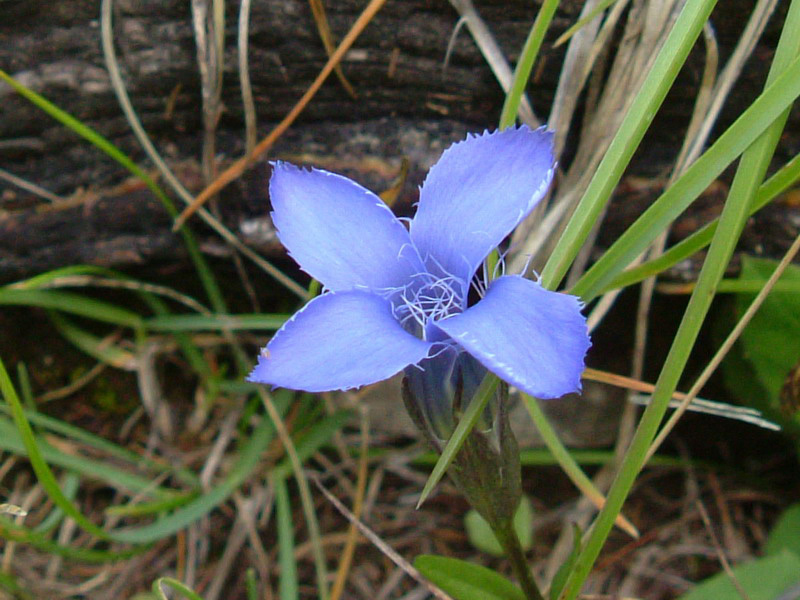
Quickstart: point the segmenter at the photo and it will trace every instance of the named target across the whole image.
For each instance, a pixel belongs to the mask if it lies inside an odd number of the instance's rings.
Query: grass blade
[[[500,380],[494,375],[489,372],[484,378],[474,395],[442,452],[423,489],[417,504],[417,509],[425,501],[450,465],[482,413],[487,403],[496,390]]]
[[[717,0],[688,0],[681,11],[641,88],[637,94],[567,227],[556,246],[541,274],[542,284],[549,289],[555,289],[566,273],[608,202],[612,193],[684,62]]]
[[[54,290],[37,290],[15,289],[5,287],[0,289],[0,305],[33,306],[62,311],[98,321],[126,327],[138,328],[142,326],[142,318],[137,314],[105,302],[74,293]]]
[[[63,493],[55,477],[42,455],[37,441],[26,417],[22,406],[1,358],[0,360],[0,391],[8,404],[32,468],[49,498],[70,517],[85,531],[101,539],[109,540],[111,536],[104,530],[87,519],[69,499]]]
[[[718,218],[714,220],[673,246],[660,256],[619,274],[600,293],[629,286],[660,273],[682,261],[709,244],[717,228]],[[769,179],[761,185],[749,210],[749,215],[753,215],[800,179],[800,154],[798,154]]]
[[[748,216],[748,209],[763,178],[786,119],[779,118],[745,152],[740,162],[707,257],[684,315],[657,382],[655,391],[625,455],[616,478],[608,494],[606,506],[601,510],[568,578],[560,598],[574,600],[580,592],[581,588],[604,544],[616,517],[619,513],[645,461],[650,446],[662,421],[704,320]],[[800,51],[800,39],[796,34],[800,26],[800,0],[792,0],[768,79],[767,85],[775,78],[777,83],[782,77],[775,77],[798,62],[796,57]]]
[[[280,568],[279,593],[280,600],[297,600],[299,596],[299,586],[297,572],[297,565],[294,555],[294,544],[293,521],[286,479],[282,478],[275,481],[275,491],[276,513],[278,536],[278,557]]]
[[[800,93],[800,57],[795,57],[782,73],[687,171],[649,207],[581,278],[571,291],[588,301],[595,297],[618,273],[647,247],[653,239],[693,201],[712,181],[771,125],[786,118],[785,113]]]

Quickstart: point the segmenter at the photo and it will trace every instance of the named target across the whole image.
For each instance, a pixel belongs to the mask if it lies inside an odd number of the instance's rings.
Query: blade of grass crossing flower
[[[160,201],[172,218],[178,214],[173,203],[158,185],[135,163],[108,140],[66,112],[56,106],[40,95],[19,83],[0,68],[0,78],[11,86],[14,90],[54,119],[91,143],[142,181]],[[193,236],[186,226],[179,229],[185,245],[203,286],[213,306],[224,307],[221,291]],[[216,308],[220,312],[227,312],[223,309]]]
[[[299,596],[299,588],[297,572],[297,565],[294,555],[293,519],[286,480],[281,478],[275,481],[275,496],[278,539],[278,561],[280,566],[279,595],[280,600],[296,600]]]
[[[533,66],[547,31],[559,4],[559,0],[545,0],[539,9],[537,16],[527,38],[516,66],[512,86],[504,101],[499,124],[499,129],[504,129],[513,125],[516,119],[521,101]]]
[[[687,0],[643,84],[636,96],[568,225],[541,274],[542,284],[548,289],[555,289],[563,278],[598,219],[630,160],[700,33],[717,0]]]
[[[536,400],[527,394],[522,394],[523,398],[528,411],[544,442],[552,456],[578,489],[600,510],[606,502],[604,497],[582,470],[574,458],[564,446]],[[639,539],[639,533],[635,526],[623,515],[619,514],[616,519],[616,525],[635,539]]]
[[[657,258],[625,271],[616,276],[601,292],[601,294],[614,289],[627,287],[662,272],[689,257],[709,244],[717,228],[718,218],[714,220],[673,246]],[[800,179],[800,154],[797,155],[764,183],[760,187],[749,210],[749,215],[753,215],[785,191]]]
[[[740,154],[761,135],[764,130],[777,120],[785,120],[788,108],[800,93],[800,57],[793,59],[785,70],[688,170],[667,190],[645,212],[578,281],[571,291],[588,301],[592,299],[672,221]]]
[[[107,532],[87,519],[69,499],[63,493],[54,475],[43,458],[33,432],[2,360],[0,358],[0,390],[11,410],[12,416],[22,440],[29,460],[38,480],[53,503],[63,510],[65,514],[72,518],[79,527],[88,533],[104,540],[109,540],[110,536]]]
[[[701,273],[657,382],[651,402],[644,413],[615,480],[608,494],[606,506],[600,512],[560,596],[567,600],[575,600],[582,586],[603,546],[612,526],[644,463],[648,449],[662,421],[704,320],[748,216],[748,208],[763,177],[783,128],[784,120],[779,118],[743,155]],[[796,36],[800,23],[800,0],[792,0],[768,79],[768,83],[787,67],[800,50],[800,39]]]
[[[452,462],[483,411],[487,403],[496,390],[500,380],[494,375],[490,373],[485,376],[470,402],[466,410],[461,417],[453,433],[445,446],[422,491],[416,507],[419,508],[442,477]]]

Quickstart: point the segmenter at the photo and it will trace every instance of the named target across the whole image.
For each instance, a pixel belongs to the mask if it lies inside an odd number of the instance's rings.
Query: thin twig
[[[355,496],[353,502],[353,515],[356,520],[360,520],[362,511],[367,479],[369,432],[369,425],[367,417],[367,410],[364,405],[360,405],[360,418],[361,448],[358,466],[358,472]],[[342,551],[339,566],[331,593],[330,600],[339,600],[344,588],[351,565],[358,538],[358,529],[355,523],[351,521],[346,543]]]
[[[0,168],[0,178],[24,190],[48,200],[53,203],[60,203],[65,201],[65,199],[56,195],[42,187],[19,177],[9,172],[4,169]]]
[[[187,204],[191,203],[193,197],[168,167],[141,124],[123,82],[113,43],[112,24],[113,0],[101,0],[101,34],[104,57],[111,82],[112,88],[117,96],[118,101],[132,131],[150,159],[179,198]],[[301,298],[307,298],[306,290],[276,268],[257,253],[243,243],[227,228],[206,210],[201,208],[198,213],[205,222],[224,239],[263,270]]]
[[[254,149],[257,138],[257,118],[249,73],[248,54],[249,28],[249,20],[251,4],[251,0],[242,0],[240,5],[238,31],[238,58],[239,76],[245,122],[245,131],[246,153],[250,154]]]
[[[264,388],[260,387],[258,391],[261,399],[273,424],[291,464],[298,487],[314,556],[317,577],[318,593],[320,600],[328,600],[327,575],[327,569],[321,541],[320,531],[307,479],[293,442],[286,428],[285,424],[270,395]]]
[[[463,23],[466,25],[480,51],[499,83],[504,93],[508,93],[512,87],[513,79],[513,73],[494,36],[475,8],[471,0],[450,0],[451,4],[459,14],[460,18],[455,28],[451,43]],[[519,114],[521,120],[533,128],[539,127],[540,123],[527,99],[527,95],[523,95],[520,105]]]
[[[732,569],[723,549],[720,544],[718,539],[714,531],[707,511],[702,501],[698,499],[696,503],[699,513],[707,531],[720,563],[724,571],[731,581],[740,596],[743,600],[750,600],[749,596],[742,586]]]
[[[330,492],[324,486],[316,473],[308,472],[308,477],[341,514],[357,527],[359,531],[393,562],[410,576],[427,589],[429,593],[441,600],[454,600],[437,586],[425,578],[417,569],[394,550],[366,525],[354,516],[355,515]]]

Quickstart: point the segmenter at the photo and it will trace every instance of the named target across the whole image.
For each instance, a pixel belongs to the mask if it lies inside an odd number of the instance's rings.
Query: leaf
[[[800,557],[800,503],[796,503],[785,510],[771,531],[764,548],[765,555],[774,555],[786,549]]]
[[[742,355],[754,372],[758,382],[766,392],[766,398],[742,398],[749,404],[768,409],[773,413],[779,411],[781,390],[792,370],[800,358],[800,294],[774,291],[767,298],[741,336]],[[774,261],[744,256],[742,262],[741,279],[766,281],[777,265]],[[791,264],[778,282],[800,282],[800,268]],[[737,311],[742,314],[752,300],[753,294],[737,294],[736,303]]]
[[[414,566],[427,578],[456,600],[525,600],[524,594],[515,584],[496,572],[483,566],[453,558],[433,555],[419,555],[414,561]]]
[[[483,411],[489,399],[498,387],[499,379],[489,372],[484,378],[478,389],[475,393],[454,431],[444,448],[421,493],[416,508],[420,507],[444,474],[452,462]]]
[[[569,555],[565,561],[559,568],[553,578],[549,593],[550,600],[557,600],[567,580],[567,578],[580,552],[582,534],[581,529],[577,524],[573,523],[573,546]]]
[[[467,514],[465,518],[465,527],[468,538],[474,547],[483,552],[499,557],[505,554],[490,525],[476,510],[472,509]],[[513,526],[522,547],[525,551],[531,548],[533,540],[533,534],[532,523],[533,513],[530,500],[524,495],[514,515]]]
[[[789,588],[800,582],[800,557],[784,548],[780,553],[737,566],[732,570],[750,600],[774,600]],[[736,589],[728,574],[722,572],[700,583],[688,593],[682,596],[678,600],[741,600],[741,595]]]

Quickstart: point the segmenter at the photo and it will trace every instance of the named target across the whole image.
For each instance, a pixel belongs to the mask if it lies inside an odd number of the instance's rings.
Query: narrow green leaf
[[[765,555],[775,555],[785,549],[790,551],[800,557],[800,503],[795,503],[785,510],[770,532],[764,548]]]
[[[464,519],[466,533],[471,544],[483,552],[496,556],[504,556],[505,552],[490,525],[475,509],[470,509]],[[533,543],[533,511],[529,497],[523,495],[513,518],[513,527],[523,551],[529,550]]]
[[[111,506],[104,512],[110,516],[114,516],[139,517],[162,513],[179,508],[187,504],[199,496],[199,492],[195,491],[191,491],[186,493],[176,494],[171,497],[151,502],[141,502],[133,504]]]
[[[230,315],[216,314],[208,315],[186,314],[166,314],[145,319],[143,323],[145,328],[152,331],[201,331],[226,329],[231,330],[258,330],[275,331],[283,325],[290,315],[278,314],[238,314]]]
[[[573,522],[573,544],[569,556],[559,568],[553,578],[549,592],[549,596],[550,600],[557,600],[577,559],[580,551],[582,534],[580,527]]]
[[[78,349],[105,364],[117,368],[129,371],[134,370],[137,362],[133,353],[116,344],[109,344],[103,339],[78,326],[71,321],[55,312],[50,312],[49,316],[61,335]]]
[[[55,477],[43,457],[13,385],[9,377],[2,359],[0,359],[0,391],[11,409],[11,413],[21,438],[30,462],[39,482],[50,499],[70,517],[85,531],[101,539],[107,540],[111,537],[107,532],[87,519],[78,509],[63,493]]]
[[[0,305],[32,306],[61,311],[98,321],[134,328],[140,327],[143,319],[135,313],[108,303],[75,293],[58,290],[37,290],[4,288],[0,288]]]
[[[533,25],[530,31],[522,50],[514,72],[514,76],[511,88],[506,96],[499,121],[499,129],[504,129],[514,124],[525,89],[529,79],[531,71],[537,57],[546,33],[551,23],[559,4],[559,0],[545,0],[540,7]]]
[[[14,283],[7,287],[11,287],[19,289],[37,289],[45,287],[57,280],[66,277],[88,275],[93,275],[114,278],[119,278],[123,276],[120,273],[107,268],[93,265],[88,265],[78,264],[54,269]]]
[[[686,259],[709,244],[716,230],[719,218],[715,219],[670,248],[660,256],[623,272],[618,275],[603,289],[601,294],[614,289],[626,287],[658,274]],[[800,153],[793,158],[769,179],[761,185],[748,214],[753,215],[800,179]]]
[[[430,475],[421,493],[417,508],[423,503],[444,474],[452,462],[483,411],[487,403],[496,390],[500,380],[494,375],[489,373],[484,378],[481,384],[471,400],[467,409],[459,420],[457,427],[448,441]]]
[[[796,57],[789,66],[742,114],[696,162],[647,209],[580,279],[571,291],[588,301],[595,297],[619,273],[637,256],[678,216],[705,190],[712,181],[771,125],[785,113],[800,93],[800,57]]]
[[[112,534],[115,540],[130,543],[149,543],[171,535],[209,513],[227,499],[251,474],[260,462],[261,456],[273,439],[274,433],[274,426],[268,418],[263,418],[262,421],[252,433],[249,439],[239,451],[237,461],[225,479],[212,489],[173,512],[149,524],[140,527],[115,530]],[[288,405],[289,395],[284,393],[276,402],[280,401],[280,408],[283,412]]]
[[[88,141],[141,180],[161,202],[167,212],[173,217],[177,216],[177,211],[172,201],[148,174],[108,140],[40,95],[18,82],[0,68],[0,78],[26,99],[54,119]],[[217,312],[227,312],[221,291],[190,230],[184,225],[180,230],[185,245],[211,303]]]
[[[520,588],[498,573],[481,565],[448,557],[432,555],[421,555],[416,557],[413,564],[424,576],[456,600],[525,600],[525,596]]]
[[[701,31],[716,1],[712,0],[688,0],[681,11],[642,86],[638,92],[567,227],[557,244],[541,274],[542,284],[549,289],[555,289],[563,278],[609,200],[633,154],[638,146]]]
[[[567,41],[577,32],[603,12],[617,0],[601,0],[592,10],[569,27],[554,43],[554,47],[558,47]]]
[[[746,593],[748,600],[775,600],[779,598],[797,598],[796,594],[783,595],[800,582],[800,557],[784,549],[780,553],[739,565],[733,568],[733,574]],[[742,595],[732,582],[729,574],[722,572],[697,585],[688,593],[682,596],[678,600],[742,600]]]
[[[26,544],[45,553],[63,557],[72,560],[88,563],[106,563],[122,561],[142,553],[148,549],[146,545],[123,551],[112,551],[77,548],[61,545],[49,539],[49,533],[39,533],[17,524],[10,519],[0,516],[0,538],[10,541]]]
[[[297,600],[299,596],[299,586],[297,572],[297,565],[294,555],[294,544],[293,519],[287,485],[284,477],[274,481],[275,489],[276,517],[278,534],[278,560],[280,568],[279,589],[280,600]]]
[[[165,586],[182,595],[189,600],[203,600],[201,596],[200,596],[181,582],[173,578],[167,577],[161,577],[154,582],[151,588],[160,600],[173,600],[174,596],[170,595],[169,597],[165,594],[163,589]]]

